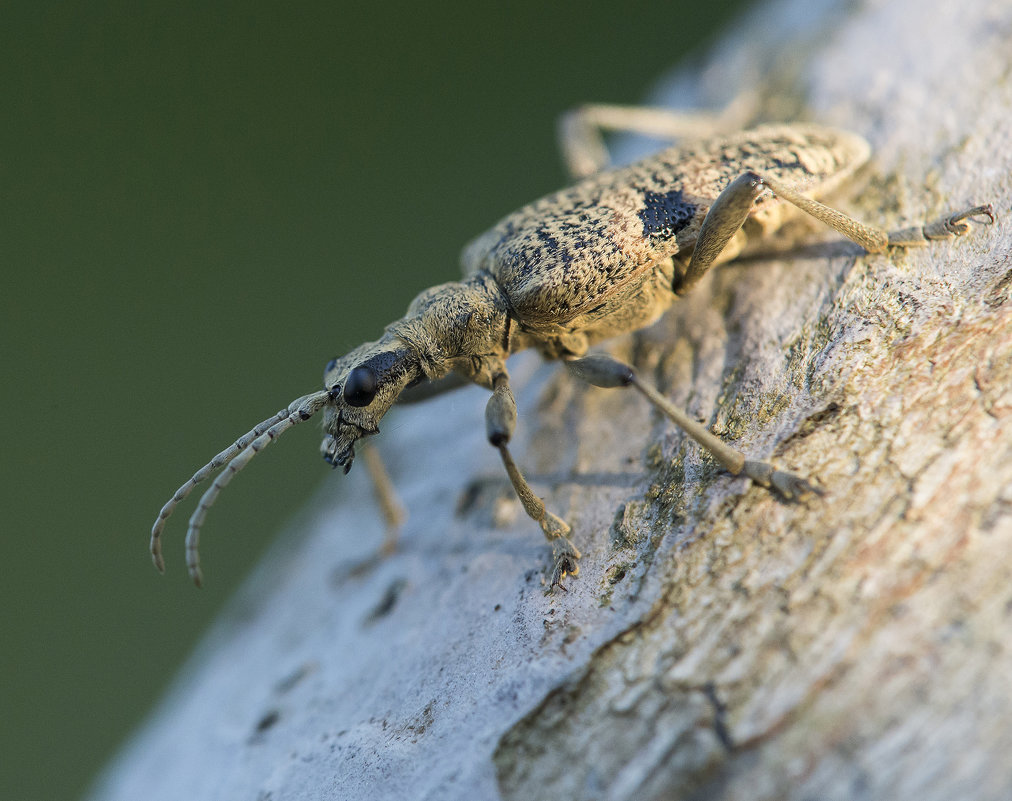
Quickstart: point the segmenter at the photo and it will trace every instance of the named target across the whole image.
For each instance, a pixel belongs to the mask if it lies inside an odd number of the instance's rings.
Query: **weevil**
[[[416,400],[472,382],[492,392],[486,407],[486,438],[499,452],[507,474],[528,516],[539,525],[553,548],[552,588],[578,571],[579,552],[570,539],[570,526],[546,508],[513,459],[509,446],[518,416],[505,362],[512,353],[534,347],[547,359],[562,360],[572,375],[598,387],[633,387],[705,449],[730,473],[744,476],[790,500],[817,495],[821,491],[805,479],[763,461],[748,459],[679,409],[628,366],[607,355],[587,353],[595,343],[650,325],[699,281],[711,266],[735,258],[746,241],[776,229],[788,213],[806,212],[873,253],[892,247],[917,246],[967,233],[971,221],[994,223],[991,205],[967,207],[936,222],[891,234],[860,222],[813,199],[838,186],[869,158],[869,145],[858,135],[812,124],[780,124],[678,144],[629,166],[603,170],[592,146],[569,154],[573,172],[591,173],[568,188],[550,194],[505,217],[463,249],[463,278],[424,290],[410,304],[404,317],[388,325],[381,336],[326,364],[322,389],[301,396],[236,440],[195,473],[162,508],[152,529],[150,548],[155,567],[164,570],[160,538],[167,519],[193,488],[222,467],[192,514],[186,539],[186,559],[191,578],[200,587],[199,535],[206,516],[222,489],[253,457],[290,428],[320,414],[325,432],[320,449],[327,464],[350,470],[358,441],[378,433],[380,421],[395,402]],[[572,117],[576,130],[589,130],[585,117]]]

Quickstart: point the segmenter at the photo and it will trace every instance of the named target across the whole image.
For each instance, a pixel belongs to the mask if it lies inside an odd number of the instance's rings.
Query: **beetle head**
[[[322,412],[326,434],[322,446],[324,458],[335,466],[342,465],[347,473],[354,459],[354,444],[359,438],[378,432],[378,422],[394,402],[402,390],[422,374],[418,357],[399,340],[386,336],[379,341],[361,346],[343,358],[332,360],[325,372],[325,389],[302,396],[274,415],[258,424],[202,467],[178,489],[163,507],[152,528],[150,550],[156,569],[165,570],[161,550],[161,535],[167,521],[176,507],[194,487],[220,468],[225,467],[202,497],[191,519],[186,541],[187,561],[191,576],[199,586],[202,581],[198,553],[199,534],[205,516],[223,488],[258,453],[291,427]]]
[[[223,467],[204,494],[191,518],[187,539],[188,566],[195,581],[201,583],[198,550],[199,533],[205,516],[223,488],[260,452],[290,428],[321,413],[325,435],[320,449],[327,463],[349,470],[354,458],[354,445],[361,438],[379,432],[379,422],[404,390],[418,381],[440,379],[461,360],[468,378],[491,388],[490,369],[478,370],[473,354],[493,353],[507,341],[507,307],[495,282],[490,276],[479,276],[469,282],[444,284],[423,292],[412,302],[406,317],[389,325],[379,341],[364,344],[342,358],[331,360],[324,372],[324,389],[304,395],[254,427],[193,474],[164,505],[151,531],[151,554],[156,567],[162,571],[161,534],[169,517],[195,486]]]
[[[417,358],[405,345],[385,339],[361,346],[344,357],[332,360],[325,369],[323,385],[329,389],[329,399],[323,410],[325,436],[321,445],[321,452],[325,461],[335,467],[342,466],[347,473],[354,459],[354,445],[360,438],[378,433],[378,423],[406,387],[423,375]]]

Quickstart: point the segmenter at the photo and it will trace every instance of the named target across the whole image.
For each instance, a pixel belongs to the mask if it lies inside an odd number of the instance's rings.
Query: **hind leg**
[[[748,171],[731,182],[718,196],[704,218],[689,264],[682,276],[676,276],[673,288],[676,294],[683,295],[695,285],[715,262],[731,239],[739,232],[758,198],[768,191],[837,231],[872,253],[881,251],[890,246],[905,247],[926,245],[932,241],[957,237],[969,231],[972,220],[992,224],[995,219],[992,206],[988,204],[964,209],[932,223],[905,229],[891,234],[880,228],[863,223],[839,211],[812,199],[773,179]]]

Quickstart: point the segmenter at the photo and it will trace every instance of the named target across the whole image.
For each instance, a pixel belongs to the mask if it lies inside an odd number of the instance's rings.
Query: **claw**
[[[798,476],[788,472],[775,469],[769,464],[764,462],[746,460],[742,469],[742,474],[765,487],[773,489],[782,495],[785,499],[793,501],[801,501],[823,495],[824,491]]]
[[[995,223],[996,219],[992,204],[988,203],[971,208],[953,215],[947,220],[951,226],[961,222],[972,220],[977,217],[987,217],[987,222],[976,220],[980,223],[990,225]],[[961,227],[963,232],[969,228],[968,224],[964,223]]]
[[[771,476],[771,485],[788,500],[804,500],[823,495],[823,491],[800,477],[784,471],[775,470]]]
[[[550,594],[556,586],[567,592],[567,588],[562,584],[562,580],[568,575],[576,576],[579,572],[579,566],[577,561],[580,557],[580,553],[566,537],[559,537],[553,541],[553,550],[554,564],[552,576],[548,591]]]
[[[953,214],[930,225],[923,227],[925,239],[945,239],[964,235],[969,231],[971,222],[988,225],[994,224],[996,220],[992,204],[983,204]]]

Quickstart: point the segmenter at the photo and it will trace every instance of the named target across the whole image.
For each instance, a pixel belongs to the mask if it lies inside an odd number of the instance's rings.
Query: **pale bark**
[[[96,788],[96,799],[451,798],[997,799],[1012,797],[1012,311],[1012,5],[993,1],[900,0],[854,4],[827,1],[766,4],[700,67],[671,79],[669,100],[717,104],[738,89],[761,93],[764,118],[803,117],[855,130],[871,140],[874,160],[837,205],[893,229],[978,202],[994,202],[999,222],[952,243],[871,256],[812,226],[776,239],[766,250],[780,252],[798,240],[824,242],[718,269],[654,328],[611,345],[672,398],[744,450],[819,481],[826,496],[794,506],[726,474],[630,391],[588,389],[530,358],[512,367],[522,415],[514,452],[551,509],[571,522],[583,569],[562,594],[542,593],[550,551],[512,497],[482,430],[483,391],[466,390],[399,413],[381,445],[410,514],[399,553],[360,572],[351,570],[383,537],[361,469],[349,476],[349,489],[278,546],[157,712]]]

